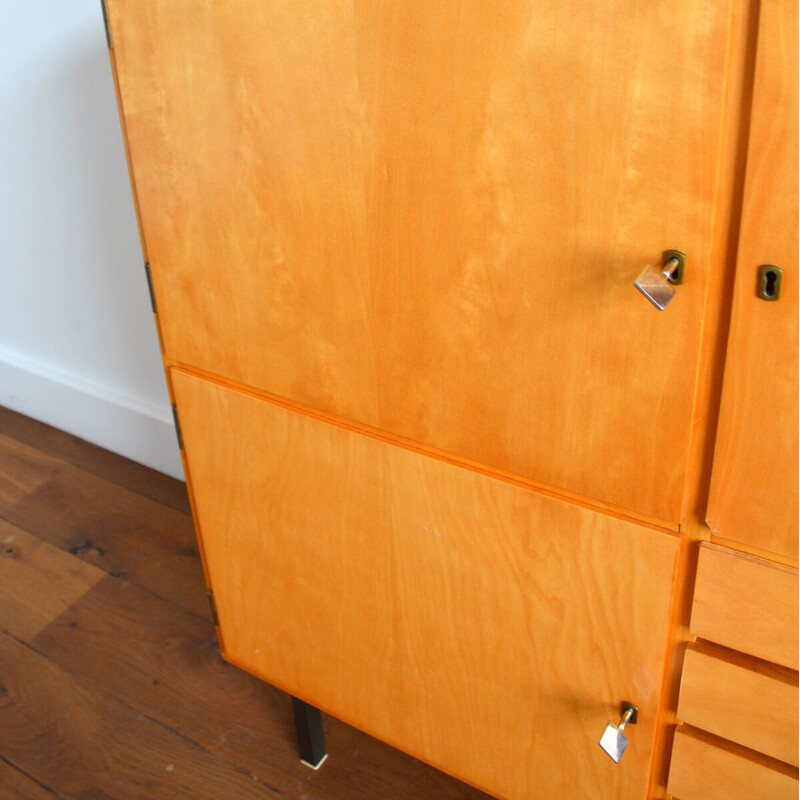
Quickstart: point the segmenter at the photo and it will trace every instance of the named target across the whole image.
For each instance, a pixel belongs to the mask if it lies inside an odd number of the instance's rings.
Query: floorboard
[[[251,771],[257,763],[259,778],[287,793],[301,785],[306,798],[353,798],[350,763],[344,758],[315,773],[297,762],[288,697],[281,692],[223,662],[217,650],[213,629],[208,623],[138,587],[108,577],[98,584],[33,640],[34,648],[58,665],[199,744],[239,768]],[[383,797],[391,785],[410,784],[435,774],[415,760],[398,754],[391,762],[375,765],[367,759],[358,764],[361,790],[369,788],[369,797]],[[335,751],[360,752],[384,746],[340,724],[328,733],[328,747]],[[452,796],[445,786],[437,789],[436,798]]]
[[[209,612],[192,520],[189,516],[69,464],[61,463],[57,469],[28,493],[1,507],[0,514],[10,523],[98,567],[108,573],[146,588],[198,615],[207,617]],[[39,452],[20,444],[15,451],[18,472],[26,475],[37,462]],[[0,455],[5,443],[0,438]]]
[[[0,629],[21,640],[29,641],[73,604],[105,575],[103,571],[0,519]]]
[[[0,435],[0,508],[9,508],[17,502],[26,497],[41,485],[53,477],[60,469],[60,462],[13,439]]]
[[[110,452],[70,434],[39,422],[6,408],[0,407],[0,434],[32,447],[45,454],[97,475],[122,487],[141,494],[168,507],[189,514],[190,510],[185,484],[169,476],[156,472],[128,459]]]
[[[42,786],[0,757],[0,788],[2,800],[57,800],[64,797]]]
[[[41,785],[55,788],[68,797],[127,797],[151,800],[173,800],[178,797],[212,800],[233,796],[244,800],[286,797],[279,792],[263,784],[246,772],[235,768],[184,737],[135,711],[116,698],[89,687],[30,648],[5,634],[0,634],[0,672],[3,684],[0,690],[0,735],[6,760]]]
[[[0,409],[0,799],[142,800],[245,800],[252,798],[295,800],[483,800],[487,796],[326,715],[324,722],[330,759],[316,772],[298,763],[289,696],[222,661],[207,603],[201,566],[182,484],[8,410]]]

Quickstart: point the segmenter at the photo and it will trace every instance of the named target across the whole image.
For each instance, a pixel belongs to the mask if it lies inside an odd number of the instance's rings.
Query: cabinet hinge
[[[101,4],[104,23],[107,45],[108,49],[113,49],[113,44],[112,40],[107,7],[106,0],[101,0]]]
[[[148,289],[151,304],[152,312],[157,315],[157,308],[154,290],[152,281],[151,270],[149,262],[145,262],[144,266]]]
[[[214,595],[213,591],[208,591],[207,594],[211,611],[213,622],[216,627],[219,627],[219,619]]]
[[[180,423],[177,408],[174,404],[172,410],[174,422],[179,448],[180,450],[184,450],[184,445]]]

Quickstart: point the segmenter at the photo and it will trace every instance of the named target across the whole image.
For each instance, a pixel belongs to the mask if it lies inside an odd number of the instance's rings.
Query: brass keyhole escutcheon
[[[780,296],[781,287],[783,275],[783,270],[775,265],[765,264],[759,267],[758,273],[757,294],[760,299],[771,302],[777,301]]]

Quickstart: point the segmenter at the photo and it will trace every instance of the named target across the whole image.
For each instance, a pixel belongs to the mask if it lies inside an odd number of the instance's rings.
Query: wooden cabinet
[[[796,217],[781,223],[796,197],[796,100],[773,92],[772,72],[797,56],[789,6],[734,0],[659,0],[653,3],[521,0],[432,3],[106,0],[111,59],[167,377],[185,443],[185,466],[223,653],[234,664],[501,798],[593,796],[622,800],[664,796],[674,730],[713,748],[713,730],[692,734],[677,707],[684,646],[697,635],[688,626],[699,544],[713,535],[796,568],[797,467]],[[658,312],[632,285],[646,263],[660,266],[666,249],[686,252],[686,277],[666,312]],[[624,700],[640,708],[623,761],[615,765],[596,744]],[[778,303],[753,299],[758,264],[782,265],[784,294]],[[767,438],[753,423],[767,393],[777,430]],[[786,157],[794,160],[794,183],[784,178]]]

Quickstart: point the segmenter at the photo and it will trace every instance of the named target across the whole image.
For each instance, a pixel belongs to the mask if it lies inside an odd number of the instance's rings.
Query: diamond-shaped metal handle
[[[645,266],[633,285],[657,308],[663,311],[674,297],[676,293],[675,286],[683,282],[683,273],[685,262],[685,254],[675,250],[664,251],[663,266],[659,269],[651,265]]]
[[[638,724],[638,711],[637,707],[628,702],[622,702],[621,707],[622,717],[620,723],[616,725],[612,722],[608,724],[599,742],[600,747],[610,756],[615,763],[619,763],[628,744],[628,739],[623,732],[628,724]]]

